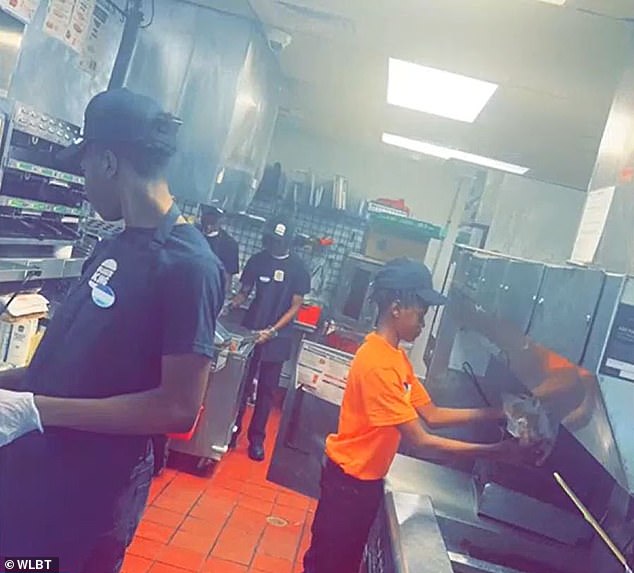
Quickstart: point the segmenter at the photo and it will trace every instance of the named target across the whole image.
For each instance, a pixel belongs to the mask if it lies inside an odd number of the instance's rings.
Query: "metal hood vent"
[[[309,4],[300,0],[253,0],[252,4],[255,11],[263,22],[267,25],[283,29],[289,32],[302,33],[325,38],[332,38],[344,34],[354,34],[356,30],[354,21],[340,14],[316,7]]]

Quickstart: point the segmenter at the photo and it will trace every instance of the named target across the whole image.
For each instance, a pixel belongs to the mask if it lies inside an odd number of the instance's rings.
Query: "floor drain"
[[[271,526],[278,527],[284,527],[288,526],[288,522],[285,520],[281,518],[273,516],[269,516],[268,518],[267,516],[267,521]]]

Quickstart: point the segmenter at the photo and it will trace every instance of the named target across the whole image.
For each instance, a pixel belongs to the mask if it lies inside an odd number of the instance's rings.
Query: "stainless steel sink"
[[[448,554],[454,573],[526,573],[522,571],[505,567],[484,561],[476,559],[467,555],[453,552],[448,552]],[[544,571],[541,573],[548,573],[550,572]]]

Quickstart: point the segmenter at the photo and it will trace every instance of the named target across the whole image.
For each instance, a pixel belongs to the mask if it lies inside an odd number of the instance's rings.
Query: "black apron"
[[[59,555],[63,570],[79,571],[98,539],[112,535],[125,544],[130,541],[146,502],[152,471],[150,436],[116,436],[49,428],[42,434],[33,432],[0,450],[0,555]],[[72,288],[66,301],[55,315],[27,373],[24,389],[42,395],[76,398],[97,398],[150,390],[160,384],[162,349],[161,297],[154,296],[160,287],[157,273],[164,246],[181,213],[174,204],[153,234],[131,242],[120,238],[106,243],[89,263],[79,282]]]

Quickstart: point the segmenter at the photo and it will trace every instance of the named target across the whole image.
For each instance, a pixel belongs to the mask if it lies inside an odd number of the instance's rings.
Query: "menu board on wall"
[[[44,30],[53,37],[61,41],[76,52],[81,53],[91,26],[95,7],[95,0],[49,0],[47,12],[44,24]]]
[[[25,23],[29,23],[32,19],[40,4],[40,0],[0,0],[0,9],[1,9]]]
[[[79,62],[79,67],[84,71],[93,75],[100,72],[103,65],[109,45],[109,40],[116,32],[112,29],[120,26],[120,16],[108,0],[97,0],[94,7],[90,25],[84,43]]]

